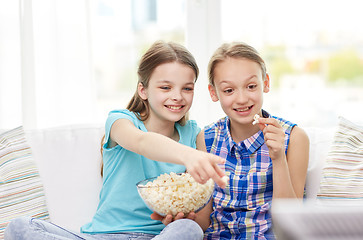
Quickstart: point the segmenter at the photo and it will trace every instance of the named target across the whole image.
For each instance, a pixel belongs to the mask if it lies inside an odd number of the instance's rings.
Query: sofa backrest
[[[81,226],[91,220],[97,208],[99,194],[102,184],[102,179],[100,173],[101,156],[100,152],[101,140],[104,133],[104,128],[100,126],[80,126],[70,126],[32,130],[26,131],[26,136],[32,150],[34,158],[38,166],[41,177],[43,181],[45,194],[50,217],[51,221],[67,229],[78,231]]]
[[[322,170],[333,140],[334,135],[336,128],[314,128],[304,128],[309,137],[310,143],[309,162],[307,175],[306,182],[305,187],[306,185],[306,197],[310,199],[312,198],[315,199],[319,190],[321,177],[322,175]]]

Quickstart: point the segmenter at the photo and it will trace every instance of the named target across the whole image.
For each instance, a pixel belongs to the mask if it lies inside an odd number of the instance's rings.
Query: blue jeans
[[[34,218],[26,217],[21,217],[10,222],[5,231],[5,240],[25,240],[29,239],[46,240],[118,240],[162,240],[170,239],[175,240],[199,240],[203,239],[203,231],[196,222],[188,219],[183,219],[175,221],[166,226],[160,234],[161,235],[156,235],[141,233],[123,233],[101,234],[97,234],[93,235],[89,234],[74,232],[67,230],[49,222]]]

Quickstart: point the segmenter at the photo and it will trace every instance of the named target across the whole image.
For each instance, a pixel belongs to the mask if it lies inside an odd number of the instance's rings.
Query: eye
[[[256,88],[257,88],[257,84],[251,84],[247,86],[248,89],[252,90]]]
[[[160,89],[165,90],[169,90],[171,88],[168,86],[161,86]]]
[[[182,88],[186,91],[193,91],[195,89],[191,87],[184,87],[186,88]]]
[[[223,92],[228,94],[233,92],[233,89],[229,88],[227,90],[226,88]]]

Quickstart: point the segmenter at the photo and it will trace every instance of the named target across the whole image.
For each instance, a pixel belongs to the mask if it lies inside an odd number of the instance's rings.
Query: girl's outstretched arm
[[[224,163],[225,160],[215,155],[194,149],[193,148],[179,143],[163,135],[153,132],[144,132],[135,127],[131,121],[126,119],[118,119],[112,125],[110,133],[110,147],[114,146],[118,144],[124,148],[153,160],[158,161],[184,165],[187,169],[187,170],[197,182],[204,184],[211,177],[219,186],[224,187],[225,183],[222,179],[224,175],[223,171],[219,168],[217,164]]]

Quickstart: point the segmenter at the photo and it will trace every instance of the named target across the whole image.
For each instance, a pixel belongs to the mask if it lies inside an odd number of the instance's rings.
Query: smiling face
[[[138,86],[138,91],[141,98],[148,101],[150,112],[150,120],[155,121],[153,120],[167,121],[173,124],[181,119],[189,110],[192,104],[194,93],[195,72],[189,66],[176,62],[171,62],[162,64],[155,68],[150,78],[148,87],[146,88],[140,83]]]
[[[233,124],[243,125],[247,124],[251,125],[255,114],[260,114],[263,102],[263,93],[269,92],[269,81],[268,74],[263,81],[261,66],[257,63],[245,58],[233,58],[229,57],[215,65],[214,71],[214,86],[209,85],[210,94],[213,101],[220,101],[221,106],[226,115],[228,115]]]

